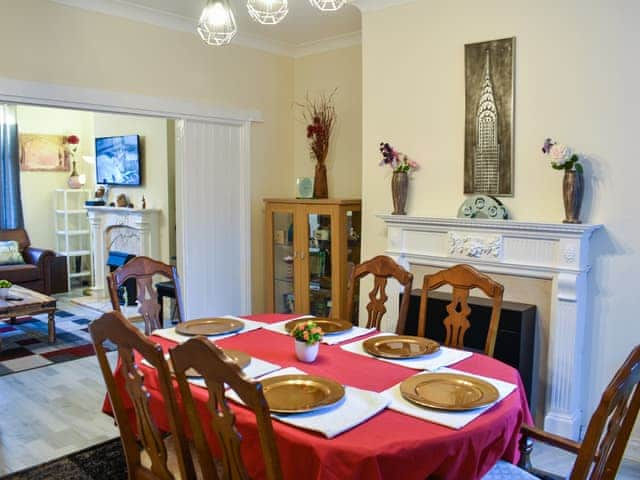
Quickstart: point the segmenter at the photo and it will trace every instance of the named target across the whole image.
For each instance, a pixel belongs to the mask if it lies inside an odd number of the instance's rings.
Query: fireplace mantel
[[[387,253],[408,269],[412,264],[444,268],[460,263],[467,263],[484,272],[534,278],[550,279],[552,283],[551,314],[549,326],[549,345],[540,345],[540,355],[546,355],[548,368],[547,389],[545,404],[545,429],[575,439],[579,438],[585,401],[581,393],[584,383],[583,366],[584,333],[586,326],[587,275],[590,269],[589,252],[589,239],[602,225],[520,222],[505,220],[415,217],[395,215],[378,215],[387,225]],[[397,300],[388,307],[388,318],[396,318],[398,307]]]
[[[160,209],[140,209],[119,207],[97,206],[86,206],[90,227],[92,248],[93,294],[99,297],[107,297],[105,285],[108,270],[106,264],[108,257],[109,247],[107,238],[111,229],[121,227],[129,228],[134,234],[136,239],[134,248],[126,252],[153,258],[159,258],[159,231]]]

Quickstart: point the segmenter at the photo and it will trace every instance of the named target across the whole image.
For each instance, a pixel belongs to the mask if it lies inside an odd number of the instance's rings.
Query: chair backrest
[[[235,427],[235,416],[229,406],[225,397],[225,383],[234,390],[247,407],[255,414],[257,427],[268,480],[282,480],[281,466],[268,406],[264,397],[261,384],[245,375],[240,368],[215,345],[203,337],[196,337],[170,350],[170,354],[183,403],[188,419],[203,476],[208,479],[218,479],[205,436],[214,436],[219,440],[223,456],[223,480],[245,480],[249,478],[240,453],[241,436]],[[205,381],[209,396],[206,405],[211,419],[209,423],[199,417],[185,373],[191,367],[201,374]],[[209,429],[205,434],[202,425],[207,425]]]
[[[386,293],[386,286],[389,278],[395,278],[404,288],[403,295],[396,327],[396,333],[404,332],[409,305],[413,275],[395,262],[391,257],[381,255],[373,258],[356,266],[352,272],[348,288],[347,311],[349,315],[353,315],[353,307],[355,287],[361,278],[369,274],[374,275],[374,283],[373,288],[369,293],[369,302],[366,307],[368,313],[367,328],[380,328],[382,319],[387,310],[385,304],[388,297]],[[357,324],[358,318],[351,318],[352,323]]]
[[[602,396],[599,404],[590,421],[570,477],[571,480],[590,480],[614,479],[620,465],[624,451],[640,409],[640,344],[633,350],[607,387]]]
[[[173,480],[174,476],[170,472],[167,462],[167,451],[161,435],[152,417],[149,406],[149,393],[144,383],[144,376],[139,370],[135,356],[135,351],[152,366],[156,369],[158,376],[158,384],[162,394],[170,430],[174,437],[179,470],[182,479],[194,479],[195,475],[192,461],[178,414],[177,403],[173,392],[170,373],[161,347],[153,343],[128,322],[118,311],[105,314],[90,324],[89,330],[104,379],[115,418],[119,428],[130,479],[157,480]],[[116,345],[119,353],[119,362],[115,373],[111,369],[104,346],[106,340]],[[143,465],[141,455],[144,450],[148,455],[151,464],[148,468]],[[135,415],[135,431],[129,415],[132,408]],[[138,439],[142,447],[142,452],[138,446]]]
[[[27,233],[25,229],[13,229],[11,230],[0,230],[0,241],[17,241],[18,243],[20,252],[22,252],[31,245],[30,240]]]
[[[463,264],[454,266],[431,275],[425,275],[423,281],[418,327],[418,336],[425,336],[429,292],[449,284],[452,288],[452,301],[446,308],[448,315],[443,321],[446,330],[445,345],[457,348],[464,348],[464,335],[471,325],[468,317],[471,312],[468,300],[470,290],[477,288],[483,291],[485,295],[492,299],[492,311],[484,349],[486,355],[493,356],[502,303],[504,289],[502,285],[468,265]]]
[[[107,278],[112,308],[116,311],[121,311],[117,290],[130,278],[135,278],[137,289],[137,299],[139,306],[138,312],[142,314],[145,324],[145,334],[150,335],[153,330],[162,328],[162,320],[160,316],[161,309],[157,297],[157,292],[154,286],[153,275],[161,275],[173,281],[175,286],[175,296],[180,322],[185,320],[182,303],[180,280],[175,267],[144,256],[138,256],[112,272]]]

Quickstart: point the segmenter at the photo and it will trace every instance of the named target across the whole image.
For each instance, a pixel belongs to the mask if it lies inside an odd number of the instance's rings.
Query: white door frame
[[[83,110],[98,112],[159,117],[171,119],[235,125],[242,127],[242,148],[239,168],[243,179],[242,203],[241,210],[245,214],[241,220],[243,240],[242,247],[241,276],[244,287],[242,305],[243,313],[251,313],[251,238],[250,149],[250,127],[252,122],[262,122],[262,114],[259,110],[226,108],[183,100],[113,91],[15,79],[0,76],[0,102]],[[185,258],[186,253],[182,248],[184,235],[179,214],[183,206],[183,199],[179,194],[186,187],[177,183],[183,177],[179,174],[176,179],[176,243],[179,256]]]

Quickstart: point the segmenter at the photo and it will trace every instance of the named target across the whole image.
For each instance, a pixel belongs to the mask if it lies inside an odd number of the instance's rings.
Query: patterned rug
[[[38,466],[4,477],[2,480],[127,480],[126,462],[119,437],[90,448]]]
[[[57,342],[51,345],[47,341],[48,330],[46,314],[18,318],[15,324],[9,324],[8,320],[0,322],[0,336],[2,340],[0,347],[0,376],[53,364],[77,359],[95,354],[88,330],[88,325],[91,320],[84,315],[59,309],[56,313],[56,324]]]

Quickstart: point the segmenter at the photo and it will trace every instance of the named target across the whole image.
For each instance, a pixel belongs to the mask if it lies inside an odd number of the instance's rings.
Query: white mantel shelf
[[[587,328],[587,276],[590,269],[589,244],[592,234],[604,226],[586,224],[540,223],[504,220],[416,217],[396,215],[378,215],[387,225],[387,253],[406,268],[416,265],[446,268],[459,263],[471,264],[479,270],[488,273],[547,279],[552,281],[548,345],[539,345],[540,356],[545,356],[548,370],[545,410],[545,430],[576,439],[580,436],[585,405],[582,390],[585,381],[583,369],[584,332]],[[392,302],[388,307],[388,318],[397,318],[398,300],[390,295]]]

